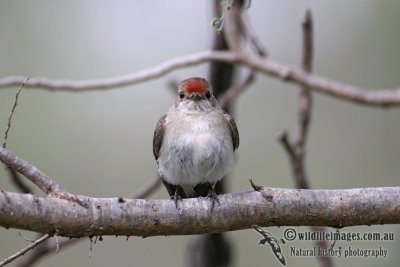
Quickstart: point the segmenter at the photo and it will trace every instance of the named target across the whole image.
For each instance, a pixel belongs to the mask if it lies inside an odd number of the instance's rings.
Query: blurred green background
[[[0,77],[12,75],[42,76],[57,79],[71,79],[78,80],[109,77],[129,73],[157,65],[165,60],[210,48],[215,32],[209,25],[213,16],[212,1],[18,1],[2,0],[0,4]],[[127,195],[138,189],[150,179],[157,170],[152,153],[152,136],[157,120],[172,104],[175,98],[168,85],[170,79],[184,79],[191,76],[207,76],[208,64],[180,70],[151,81],[117,89],[79,93],[65,92],[51,92],[46,90],[25,88],[20,96],[6,146],[14,153],[38,167],[71,192],[96,197],[111,197]],[[315,49],[314,72],[347,83],[369,88],[397,88],[400,84],[400,64],[399,1],[356,0],[350,1],[254,1],[248,12],[253,25],[269,52],[270,58],[294,65],[299,65],[301,54],[301,32],[300,23],[306,7],[312,8],[315,25]],[[385,109],[360,106],[314,93],[314,103],[306,160],[311,187],[331,189],[365,187],[398,186],[400,173],[400,112],[398,108]],[[297,117],[298,87],[264,75],[258,75],[255,83],[236,100],[234,112],[241,136],[241,143],[229,184],[229,191],[250,190],[249,177],[262,186],[294,188],[286,154],[276,140],[276,135],[283,127],[294,133]],[[93,256],[89,258],[89,239],[50,255],[38,265],[47,266],[184,266],[185,246],[192,237],[181,237],[123,238],[106,237],[93,247]],[[393,242],[338,242],[336,246],[360,248],[386,248],[389,254],[386,259],[360,258],[334,259],[337,266],[398,266],[400,262],[400,225],[345,228],[341,231],[365,231],[394,232],[397,240]],[[251,229],[229,233],[229,238],[234,244],[234,266],[280,266],[268,248],[257,246],[260,236]],[[0,259],[4,258],[28,244],[18,235],[18,231],[0,228]],[[18,87],[0,88],[0,129],[4,129]],[[288,266],[317,266],[317,259],[289,257],[289,246],[294,245],[303,248],[312,248],[312,241],[283,245]],[[2,167],[0,173],[0,189],[16,191]],[[275,237],[281,237],[285,228],[267,228]],[[167,198],[166,189],[160,188],[151,198]],[[34,237],[33,233],[23,232],[25,236]],[[298,226],[297,230],[308,230]]]

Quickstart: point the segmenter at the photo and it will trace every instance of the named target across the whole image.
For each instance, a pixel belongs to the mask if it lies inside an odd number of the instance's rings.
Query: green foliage
[[[232,7],[234,3],[234,0],[231,0],[228,6],[227,4],[227,0],[221,0],[221,4],[222,8],[221,17],[217,18],[214,18],[211,23],[211,26],[214,27],[218,27],[216,30],[217,33],[219,33],[222,31],[224,24],[224,15],[226,10],[230,10]],[[249,9],[251,6],[252,0],[248,0],[246,6],[245,4],[245,9]]]

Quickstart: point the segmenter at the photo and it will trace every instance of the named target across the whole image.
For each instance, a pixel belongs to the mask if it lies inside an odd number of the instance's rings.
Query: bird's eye
[[[184,97],[185,96],[183,91],[180,91],[179,94],[180,99],[183,99]]]
[[[211,93],[212,92],[208,91],[206,93],[206,98],[209,98],[207,99],[211,98]]]

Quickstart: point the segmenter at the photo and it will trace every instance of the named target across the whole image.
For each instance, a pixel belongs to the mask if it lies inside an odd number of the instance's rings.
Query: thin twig
[[[287,130],[283,129],[279,134],[278,132],[277,138],[285,149],[288,154],[288,155],[292,162],[295,161],[296,157],[296,155],[295,151],[292,146],[292,145],[289,140]]]
[[[304,166],[304,157],[299,157],[296,152],[297,151],[290,141],[286,130],[282,130],[278,135],[278,139],[287,153],[291,162],[292,172],[297,188],[301,188],[304,189],[309,188],[308,181],[308,179],[306,179],[306,174]]]
[[[23,175],[31,181],[49,196],[53,196],[78,203],[81,207],[87,207],[87,203],[78,198],[76,195],[70,193],[65,189],[48,176],[41,171],[36,167],[32,165],[20,158],[16,156],[8,150],[6,148],[0,147],[0,160],[9,167]]]
[[[205,51],[185,56],[173,58],[153,67],[129,74],[103,79],[88,80],[84,81],[64,80],[53,80],[42,77],[32,78],[26,83],[25,87],[38,87],[53,90],[58,90],[75,91],[77,92],[90,90],[107,89],[131,85],[142,82],[162,76],[174,70],[210,61],[215,54],[213,51]],[[11,77],[0,78],[0,87],[4,87],[8,86],[21,84],[27,78],[19,76],[15,77],[11,76]]]
[[[35,241],[31,244],[14,254],[7,258],[1,262],[0,263],[0,267],[5,265],[13,261],[17,258],[23,255],[30,250],[31,250],[41,243],[47,240],[50,236],[49,234],[45,234],[40,238]]]
[[[293,175],[297,188],[305,189],[310,187],[309,185],[304,164],[304,160],[305,140],[306,140],[308,131],[311,114],[311,93],[308,87],[303,85],[300,90],[300,101],[298,125],[296,135],[295,142],[291,143],[287,135],[286,131],[283,131],[280,137],[280,140],[287,152],[291,160],[292,170]],[[302,26],[303,34],[303,45],[302,68],[305,74],[311,72],[313,49],[313,26],[311,10],[307,8]]]
[[[158,173],[156,173],[152,179],[146,184],[136,192],[134,193],[130,196],[127,198],[139,199],[144,198],[148,196],[156,190],[161,184],[161,179]]]
[[[400,107],[400,88],[396,89],[379,89],[375,91],[359,87],[349,85],[313,74],[307,73],[298,68],[280,63],[271,59],[257,58],[235,54],[234,52],[218,51],[206,51],[171,59],[157,66],[127,75],[104,79],[82,81],[62,80],[52,80],[45,78],[32,78],[26,83],[25,87],[39,87],[52,90],[63,90],[81,92],[79,91],[106,89],[130,85],[159,77],[173,70],[198,64],[210,61],[216,61],[228,63],[238,63],[265,74],[280,78],[285,81],[300,84],[321,93],[327,94],[344,100],[366,105],[388,107]],[[11,77],[0,78],[0,87],[4,87],[8,86],[21,84],[27,77]]]
[[[11,126],[11,123],[12,117],[14,113],[15,109],[17,105],[17,101],[20,93],[25,84],[29,79],[29,76],[21,85],[17,93],[16,94],[14,103],[9,115],[8,122],[4,135],[4,138],[2,146],[4,148],[6,148],[6,144],[9,130]]]
[[[33,190],[25,183],[18,174],[17,172],[10,168],[7,168],[8,171],[11,177],[11,180],[22,193],[28,193],[33,194]]]
[[[30,239],[26,237],[20,232],[18,232],[18,235],[22,237],[25,241],[33,243],[35,240]]]
[[[54,193],[61,193],[66,191],[49,177],[37,168],[33,166],[27,162],[21,159],[13,154],[8,150],[6,148],[0,147],[0,160],[9,167],[25,176],[41,189],[41,190],[47,194]]]
[[[292,174],[297,188],[304,189],[308,189],[310,188],[304,162],[305,160],[305,146],[310,122],[312,103],[312,98],[310,90],[306,85],[303,85],[300,90],[300,94],[299,117],[296,135],[294,143],[291,143],[287,135],[287,131],[282,131],[279,138],[283,146],[287,152],[291,161]],[[305,74],[311,72],[313,55],[313,24],[311,10],[307,9],[302,23],[303,41],[302,66],[302,70]],[[317,256],[320,266],[329,267],[333,266],[332,258]],[[316,246],[328,249],[328,243],[324,240],[319,241],[315,241]],[[311,231],[324,231],[324,228],[318,227],[311,227]]]
[[[21,261],[22,262],[18,262],[18,267],[28,267],[33,265],[40,259],[49,253],[52,252],[57,249],[56,244],[50,243],[50,239],[48,239],[48,240],[40,245],[28,255],[24,257]],[[73,239],[62,237],[61,241],[59,241],[59,247],[64,249],[67,246],[74,244],[78,241],[79,241],[84,239],[74,238]]]
[[[239,28],[242,33],[242,35],[246,37],[250,42],[253,46],[257,52],[258,55],[262,57],[266,57],[267,55],[267,50],[259,39],[252,26],[248,17],[245,13],[246,12],[242,12],[240,13],[239,22]]]
[[[4,148],[6,148],[6,144],[9,130],[10,130],[12,117],[14,113],[16,108],[19,95],[25,84],[30,78],[28,77],[21,85],[17,93],[16,94],[14,103],[9,115],[8,122],[8,124],[5,131],[4,138],[2,146]],[[13,169],[9,168],[7,168],[11,177],[12,180],[17,187],[24,193],[33,193],[32,189],[21,180],[19,176]]]
[[[237,83],[225,91],[218,99],[219,104],[224,108],[225,107],[238,95],[246,89],[249,84],[253,81],[254,77],[254,73],[255,72],[251,71],[244,80]]]
[[[303,149],[305,145],[306,139],[310,122],[312,103],[312,96],[310,90],[306,85],[301,87],[300,94],[299,117],[297,131],[295,140],[294,144],[298,153],[301,154],[303,153]],[[304,19],[302,23],[303,37],[302,70],[306,73],[310,73],[312,68],[313,50],[313,24],[311,10],[307,8]]]

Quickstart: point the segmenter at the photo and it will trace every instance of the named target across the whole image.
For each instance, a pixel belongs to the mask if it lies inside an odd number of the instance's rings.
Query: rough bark
[[[98,235],[156,236],[163,235],[188,235],[231,231],[251,228],[254,224],[261,226],[322,226],[341,227],[359,225],[386,224],[400,224],[400,187],[368,188],[333,190],[305,190],[255,187],[258,191],[249,191],[232,193],[219,196],[220,204],[215,206],[214,210],[210,213],[211,203],[208,198],[186,199],[179,203],[179,210],[170,200],[154,200],[111,198],[91,198],[83,196],[77,196],[88,204],[88,209],[73,201],[52,197],[41,198],[32,195],[0,191],[0,226],[27,230],[44,233],[56,233],[60,236],[80,237]]]

